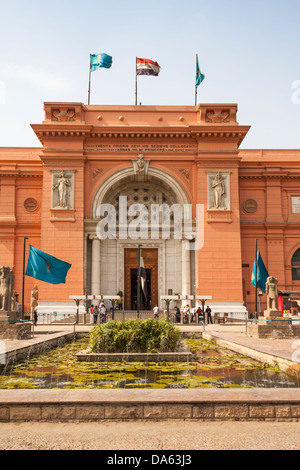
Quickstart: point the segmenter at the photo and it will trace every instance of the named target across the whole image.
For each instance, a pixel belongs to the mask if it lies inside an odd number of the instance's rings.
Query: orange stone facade
[[[130,260],[125,257],[133,255],[139,244],[148,252],[145,267],[152,272],[151,288],[153,304],[157,302],[163,307],[160,298],[170,290],[174,293],[212,296],[211,307],[216,311],[249,312],[255,309],[255,290],[250,281],[255,253],[255,240],[259,238],[259,249],[269,273],[278,278],[280,290],[300,290],[300,281],[292,279],[292,257],[300,247],[300,212],[297,202],[300,197],[300,150],[240,150],[241,144],[251,127],[237,123],[237,104],[211,104],[191,106],[87,106],[81,103],[45,103],[45,121],[31,126],[41,144],[35,148],[0,148],[0,265],[14,266],[15,289],[22,298],[23,239],[28,236],[26,258],[29,244],[72,264],[65,284],[53,285],[25,277],[25,312],[30,310],[30,292],[36,283],[39,288],[39,311],[62,311],[74,304],[68,296],[89,294],[116,295],[120,290],[124,292],[127,308],[133,308],[130,287]],[[131,240],[127,239],[101,240],[97,237],[98,206],[105,203],[113,204],[118,211],[117,199],[120,195],[128,196],[128,200],[184,205],[190,203],[195,226],[197,204],[204,208],[203,230],[204,240],[202,249],[187,251],[185,246],[188,240],[163,239]],[[53,189],[62,171],[70,183],[69,200],[65,207],[60,207],[57,201],[57,191]],[[214,191],[212,187],[219,172],[225,188],[222,205],[214,206]],[[141,154],[144,168],[140,173],[137,166]]]

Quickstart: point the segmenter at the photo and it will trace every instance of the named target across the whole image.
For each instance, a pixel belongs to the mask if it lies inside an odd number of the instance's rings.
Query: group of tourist
[[[205,316],[206,314],[207,322],[213,324],[211,312],[212,313],[210,306],[206,306],[205,313],[200,306],[191,308],[189,305],[182,307],[182,312],[178,306],[175,308],[176,312],[175,316],[176,320],[176,323],[181,323],[181,318],[183,315],[183,323],[191,323],[196,322],[200,323],[205,321]],[[157,305],[153,308],[154,318],[159,319],[159,309]]]
[[[205,320],[205,316],[206,314],[207,322],[213,324],[212,320],[211,309],[208,305],[205,310],[204,312],[203,310],[200,306],[191,308],[189,305],[183,307],[182,311],[183,315],[183,322],[186,323],[191,323],[195,322],[196,323],[198,318],[198,323],[204,322]],[[180,320],[181,318],[181,313],[179,309],[179,315],[177,312],[177,317],[179,317],[180,315]]]
[[[102,301],[99,307],[96,305],[91,305],[90,310],[90,323],[95,324],[97,324],[98,322],[98,317],[99,319],[99,323],[104,323],[106,322],[106,308],[103,302]]]

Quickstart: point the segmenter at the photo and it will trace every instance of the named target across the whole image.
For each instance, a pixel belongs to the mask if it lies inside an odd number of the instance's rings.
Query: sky
[[[0,0],[0,147],[40,147],[39,142],[29,124],[42,123],[44,117],[43,102],[88,102],[89,54],[105,52],[113,57],[112,69],[101,69],[92,73],[91,104],[133,105],[135,100],[135,61],[137,56],[157,61],[162,68],[159,77],[138,77],[138,101],[145,105],[195,105],[195,58],[198,53],[201,72],[207,77],[198,89],[198,103],[238,103],[238,120],[241,125],[250,125],[251,129],[240,148],[253,149],[300,149],[300,0],[109,0],[9,0]]]

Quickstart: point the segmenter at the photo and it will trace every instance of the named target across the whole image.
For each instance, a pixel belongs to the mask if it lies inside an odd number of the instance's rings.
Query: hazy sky
[[[194,105],[195,56],[198,52],[201,71],[207,76],[198,90],[198,103],[239,103],[238,123],[253,126],[241,148],[300,148],[300,0],[150,0],[50,0],[13,0],[0,2],[0,146],[41,146],[30,126],[44,119],[43,102],[48,101],[73,101],[87,103],[89,64],[89,54],[103,52],[113,56],[113,65],[110,70],[100,69],[92,74],[92,87],[91,104],[134,104],[135,68],[135,56],[157,60],[162,69],[159,77],[139,77],[138,82],[138,101],[146,105]]]

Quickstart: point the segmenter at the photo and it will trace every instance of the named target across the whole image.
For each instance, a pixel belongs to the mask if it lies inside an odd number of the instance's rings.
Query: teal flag
[[[60,284],[66,282],[66,277],[68,272],[71,267],[71,264],[56,258],[30,245],[30,249],[29,254],[27,267],[26,271],[26,275],[45,282],[53,284]]]
[[[205,77],[206,76],[202,74],[200,70],[198,59],[198,55],[197,57],[196,62],[196,79],[195,86],[196,88],[204,81]]]
[[[264,292],[266,292],[266,285],[267,279],[269,276],[269,274],[264,264],[260,254],[260,251],[258,250],[256,259],[254,262],[251,280],[252,284],[256,287],[256,277],[255,279],[256,271],[256,262],[257,264],[257,287],[261,289]]]
[[[112,57],[104,53],[99,53],[101,54],[91,54],[90,57],[90,68],[91,72],[95,71],[100,68],[110,68],[112,64]]]

